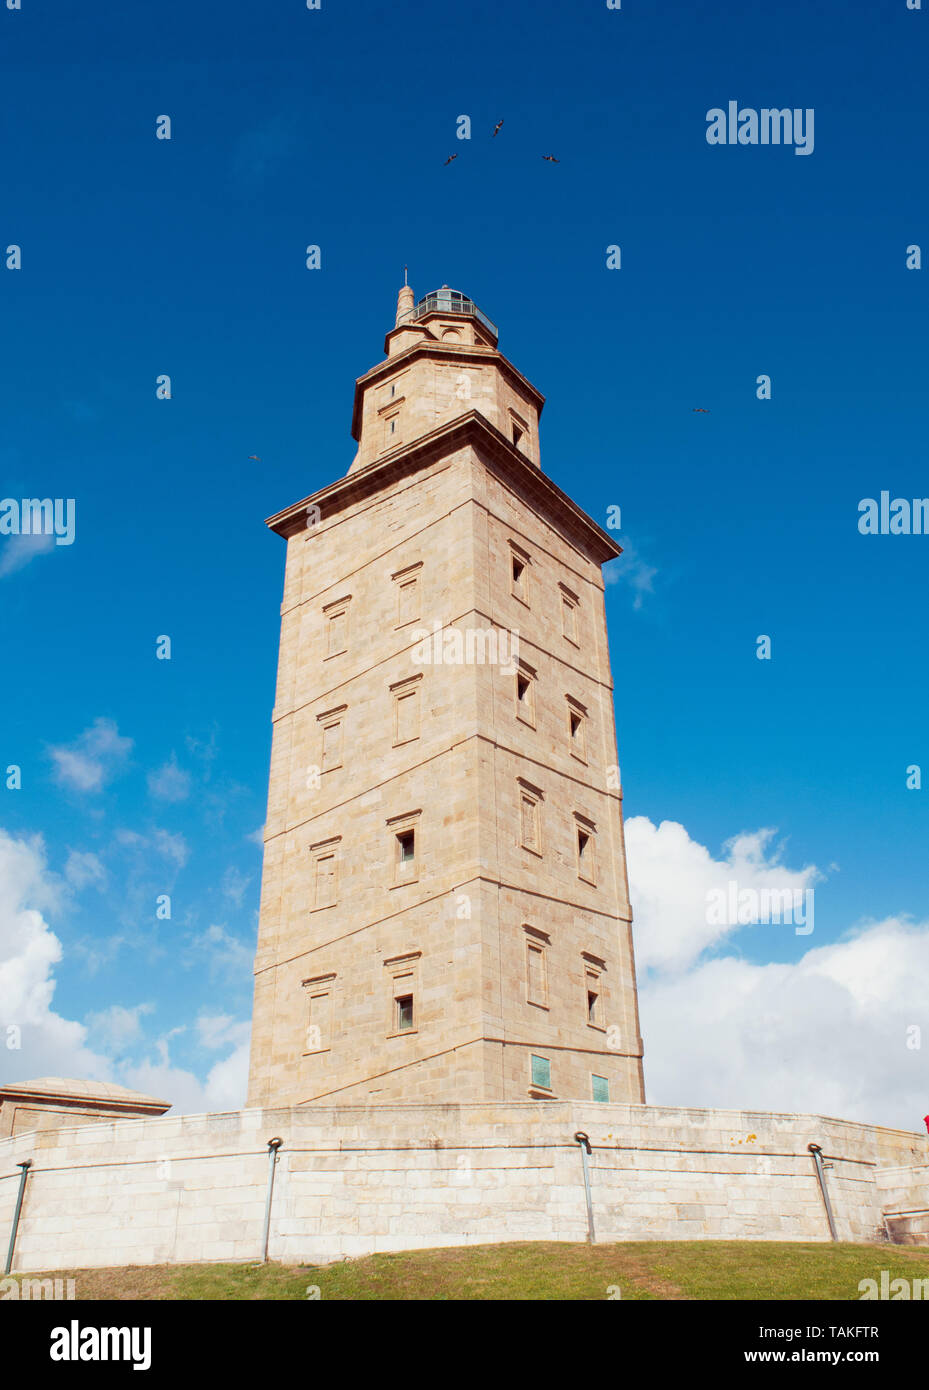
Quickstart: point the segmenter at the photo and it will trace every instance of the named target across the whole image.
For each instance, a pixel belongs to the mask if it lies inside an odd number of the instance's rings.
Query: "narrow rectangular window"
[[[593,1101],[607,1103],[609,1102],[609,1083],[608,1079],[603,1077],[591,1074],[592,1088],[592,1097]]]
[[[384,450],[394,447],[401,442],[400,419],[400,411],[398,410],[384,418]]]
[[[419,825],[420,811],[390,819],[388,826],[392,837],[394,872],[394,886],[417,882],[419,875],[421,853]]]
[[[531,1084],[535,1087],[539,1087],[551,1090],[551,1067],[549,1059],[533,1054],[531,1054]]]
[[[595,827],[593,823],[586,818],[576,814],[575,821],[577,868],[578,878],[596,887]]]
[[[307,997],[306,1020],[305,1053],[327,1051],[331,1043],[331,995],[335,974],[330,974],[303,982]]]
[[[400,627],[421,617],[420,572],[422,568],[421,561],[394,573],[391,577],[397,591],[396,604],[397,617],[396,626]]]
[[[547,986],[544,948],[540,945],[536,945],[530,942],[527,946],[527,1001],[538,1006],[547,1007]]]
[[[401,1034],[417,1033],[421,1025],[419,1014],[419,963],[422,952],[415,950],[384,960],[385,967],[389,973],[387,1003],[386,1032],[388,1037],[395,1037]]]
[[[536,723],[535,714],[535,696],[534,691],[536,674],[535,670],[519,658],[515,678],[516,716],[523,722],[534,728]]]
[[[567,699],[567,709],[568,729],[571,754],[586,765],[587,759],[586,732],[587,720],[587,711],[585,706],[568,695]]]
[[[521,843],[523,847],[535,853],[540,853],[540,840],[538,802],[535,798],[524,792],[521,795]]]
[[[343,756],[343,733],[345,712],[348,707],[343,705],[333,710],[327,711],[317,716],[321,739],[320,770],[325,772],[342,766]]]
[[[563,636],[575,646],[579,646],[578,631],[578,613],[579,597],[564,585],[560,584]]]
[[[411,1030],[414,1026],[413,997],[410,993],[396,998],[396,1030],[399,1032]]]
[[[529,602],[529,582],[530,556],[511,540],[510,547],[511,593],[528,606]]]
[[[397,683],[390,688],[393,698],[393,745],[397,746],[418,738],[420,734],[420,675]]]
[[[328,605],[323,610],[323,615],[326,622],[326,654],[327,658],[342,654],[347,650],[348,636],[348,613],[349,599],[344,599]]]
[[[591,1027],[604,1032],[603,987],[602,976],[606,965],[601,959],[583,951],[584,971],[584,995],[586,1024]]]
[[[336,857],[334,853],[319,856],[316,861],[315,905],[317,909],[333,906],[336,901]]]
[[[587,1017],[588,1023],[596,1025],[599,1023],[599,993],[588,986],[587,993]]]

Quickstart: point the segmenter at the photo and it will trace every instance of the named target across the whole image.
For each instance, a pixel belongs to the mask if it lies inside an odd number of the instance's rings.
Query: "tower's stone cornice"
[[[285,539],[307,528],[307,510],[318,506],[322,524],[339,512],[395,484],[400,478],[427,467],[469,443],[479,451],[484,461],[570,537],[600,565],[622,553],[622,548],[541,470],[537,468],[478,411],[472,410],[352,474],[348,475],[268,518],[266,524]]]

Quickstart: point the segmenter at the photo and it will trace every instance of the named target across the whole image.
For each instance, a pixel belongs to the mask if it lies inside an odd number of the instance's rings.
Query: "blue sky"
[[[28,551],[0,537],[0,634],[6,659],[0,706],[0,766],[21,765],[22,789],[0,789],[8,963],[0,1026],[27,1017],[20,1050],[0,1050],[3,1076],[96,1073],[157,1090],[186,1108],[235,1103],[249,1010],[284,548],[262,519],[347,471],[353,379],[379,360],[405,263],[418,295],[445,282],[467,292],[500,327],[500,348],[548,396],[542,423],[543,468],[600,522],[619,504],[626,555],[611,573],[607,600],[634,895],[638,889],[648,1087],[656,1101],[825,1109],[915,1126],[929,1105],[923,1050],[903,1047],[906,1026],[926,1030],[928,790],[907,790],[907,765],[929,766],[925,624],[929,536],[860,536],[859,499],[926,496],[927,272],[906,270],[906,246],[929,247],[925,170],[927,13],[894,3],[736,5],[436,4],[161,3],[155,12],[105,1],[88,8],[23,0],[22,11],[0,10],[1,244],[22,246],[22,270],[0,269],[0,497],[75,497],[76,543]],[[652,981],[650,941],[677,929],[659,887],[670,872],[702,916],[703,871],[688,879],[697,846],[725,878],[732,865],[816,885],[816,934],[749,926],[684,953]],[[815,148],[708,145],[706,112],[728,104],[815,109]],[[710,1028],[725,970],[742,971],[744,1010],[731,1024],[750,1066],[712,1081],[721,1036]],[[806,1040],[827,1022],[836,1045],[827,1067],[799,1087]],[[783,1028],[768,1052],[751,1051],[759,1007]],[[688,1045],[669,1029],[690,999]],[[706,1033],[706,1054],[683,1068],[695,1032]],[[172,921],[154,921],[154,900],[171,894]],[[155,661],[157,635],[171,635],[172,661]],[[173,399],[155,400],[158,374],[171,374]],[[771,635],[773,660],[755,659],[757,635]],[[158,115],[171,115],[172,140],[154,139]],[[472,117],[472,140],[456,140],[458,115]],[[309,243],[321,246],[322,269],[304,267]],[[622,270],[605,268],[610,244],[622,246]],[[760,373],[772,377],[772,399],[755,398]]]

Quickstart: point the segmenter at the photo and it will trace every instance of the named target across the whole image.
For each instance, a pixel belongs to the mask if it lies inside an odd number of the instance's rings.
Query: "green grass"
[[[339,1301],[606,1300],[617,1287],[623,1300],[859,1300],[859,1281],[889,1271],[890,1278],[929,1279],[929,1249],[874,1245],[749,1242],[633,1242],[617,1244],[519,1243],[384,1254],[319,1266],[216,1264],[69,1270],[22,1277],[75,1279],[75,1298],[97,1300],[306,1300],[309,1288],[319,1288],[319,1299]]]

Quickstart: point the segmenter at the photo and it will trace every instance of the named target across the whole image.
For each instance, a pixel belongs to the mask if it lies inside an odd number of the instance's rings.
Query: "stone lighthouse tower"
[[[287,547],[257,956],[248,1106],[497,1101],[555,1098],[632,1102],[645,1100],[601,565],[620,548],[542,472],[538,427],[544,398],[498,349],[496,328],[468,297],[444,286],[417,302],[405,285],[382,360],[357,380],[352,429],[359,450],[346,476],[269,519]]]

